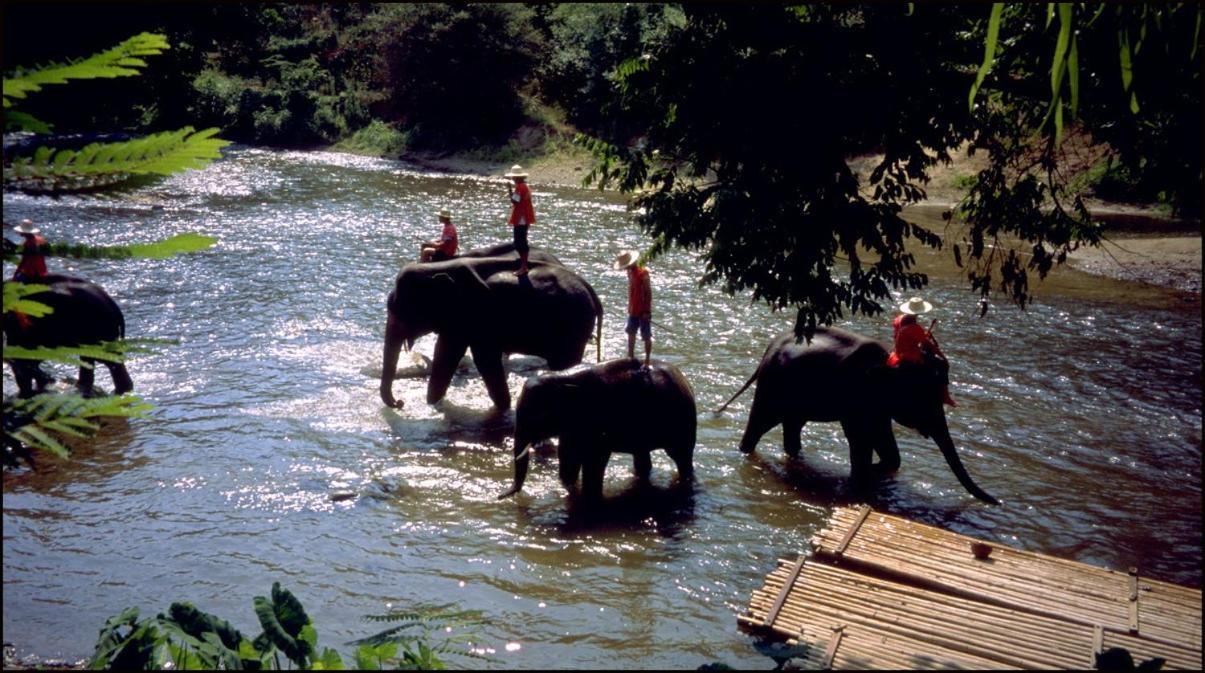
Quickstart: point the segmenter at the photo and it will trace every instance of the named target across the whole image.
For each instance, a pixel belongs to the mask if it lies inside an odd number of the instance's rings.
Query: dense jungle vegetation
[[[6,70],[60,56],[64,44],[85,53],[140,30],[165,33],[174,47],[135,81],[97,81],[39,96],[24,112],[58,120],[55,132],[103,129],[143,133],[186,125],[221,128],[225,140],[294,149],[327,146],[387,156],[435,156],[467,151],[499,161],[526,160],[577,140],[600,160],[589,178],[633,194],[640,226],[651,236],[650,257],[675,246],[704,252],[702,280],[797,313],[802,332],[850,313],[878,314],[894,288],[920,288],[927,280],[904,249],[906,239],[941,248],[943,239],[898,217],[901,207],[923,199],[931,167],[968,148],[990,156],[990,166],[966,181],[969,191],[943,241],[984,299],[996,292],[1023,306],[1029,301],[1029,275],[1042,277],[1080,244],[1097,244],[1101,233],[1081,200],[1083,174],[1067,171],[1064,140],[1072,134],[1096,150],[1091,186],[1113,199],[1165,204],[1174,214],[1197,217],[1200,211],[1200,8],[1191,4],[1157,5],[1028,4],[944,5],[372,4],[91,5],[20,5],[6,9]],[[856,176],[848,160],[863,154],[883,157],[867,178]],[[54,41],[30,26],[54,26]]]

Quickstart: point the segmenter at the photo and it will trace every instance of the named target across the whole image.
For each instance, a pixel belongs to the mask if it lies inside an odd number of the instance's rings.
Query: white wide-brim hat
[[[511,178],[520,177],[524,178],[528,177],[528,173],[522,169],[521,165],[515,163],[508,172],[504,174],[504,177]]]
[[[639,252],[635,250],[624,250],[617,255],[613,263],[613,269],[618,270],[626,269],[635,265],[639,257]]]
[[[438,218],[443,218],[452,219],[452,213],[446,209],[442,209],[437,213]]]
[[[24,219],[21,223],[14,227],[14,231],[19,234],[39,234],[41,229],[33,225],[32,221],[28,219]]]
[[[900,304],[898,308],[900,312],[914,315],[926,313],[932,310],[935,306],[919,297],[914,297],[905,302]]]

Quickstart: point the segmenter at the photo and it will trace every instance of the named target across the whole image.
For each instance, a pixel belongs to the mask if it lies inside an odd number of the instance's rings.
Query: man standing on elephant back
[[[527,236],[529,226],[535,223],[535,216],[531,192],[525,181],[528,175],[517,163],[503,176],[514,180],[514,184],[510,186],[510,199],[512,207],[509,223],[513,228],[515,250],[519,253],[520,267],[514,273],[518,276],[525,276],[528,272],[528,255],[529,249]]]
[[[627,269],[629,284],[628,318],[625,330],[628,335],[628,345],[627,354],[628,358],[634,358],[635,331],[640,330],[644,345],[645,354],[644,367],[649,368],[651,349],[651,304],[652,298],[651,283],[648,270],[638,263],[639,253],[633,250],[628,250],[620,253],[615,259],[614,269]]]

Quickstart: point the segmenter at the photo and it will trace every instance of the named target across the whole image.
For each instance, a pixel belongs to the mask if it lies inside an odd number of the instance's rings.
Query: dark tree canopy
[[[959,264],[966,264],[971,285],[985,296],[998,289],[1023,306],[1029,299],[1028,272],[1042,276],[1079,244],[1098,242],[1099,231],[1078,199],[1066,197],[1058,162],[1059,146],[1048,116],[1053,101],[1049,66],[1053,31],[1043,32],[1046,6],[1009,7],[1008,26],[973,107],[967,102],[984,54],[990,6],[964,7],[937,4],[801,6],[686,5],[686,24],[619,68],[619,92],[608,112],[618,129],[601,139],[585,141],[601,160],[592,176],[633,193],[641,228],[654,237],[653,256],[673,246],[701,251],[706,268],[701,283],[721,283],[729,293],[747,290],[776,309],[797,306],[800,332],[851,313],[877,314],[893,288],[918,288],[928,281],[904,246],[910,239],[940,249],[941,237],[900,217],[901,207],[922,199],[930,168],[966,143],[991,157],[945,237]],[[1199,81],[1188,41],[1167,50],[1164,60],[1181,60],[1175,81],[1159,83],[1175,92],[1149,96],[1150,108],[1138,118],[1104,94],[1091,98],[1086,91],[1108,90],[1107,53],[1116,60],[1117,26],[1136,19],[1119,10],[1098,28],[1114,41],[1077,39],[1079,63],[1093,63],[1101,70],[1074,82],[1084,93],[1080,109],[1086,129],[1134,148],[1124,129],[1151,137],[1139,155],[1183,136],[1150,131],[1150,120],[1196,110],[1192,124],[1199,124]],[[1200,161],[1181,149],[1172,159],[1145,157],[1147,170],[1161,160],[1194,177],[1199,186],[1183,193],[1199,200]],[[884,154],[864,185],[850,168],[849,158],[866,153]],[[1160,48],[1152,25],[1145,33],[1149,52]],[[1020,240],[1024,254],[1008,248]],[[1079,32],[1091,33],[1084,18]]]

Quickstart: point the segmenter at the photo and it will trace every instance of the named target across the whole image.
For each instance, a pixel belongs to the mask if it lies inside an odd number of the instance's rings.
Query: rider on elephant
[[[420,251],[420,262],[445,261],[454,258],[458,251],[458,235],[456,227],[452,222],[452,215],[447,209],[439,210],[438,217],[442,225],[440,238],[424,242]]]
[[[914,297],[898,306],[900,313],[893,321],[894,347],[887,360],[888,366],[897,367],[904,362],[925,365],[925,352],[942,359],[946,359],[931,331],[927,330],[918,323],[917,316],[933,310],[933,305],[919,297]],[[955,408],[957,404],[951,397],[947,386],[944,392],[944,404]]]
[[[35,282],[46,277],[48,273],[44,256],[41,251],[41,247],[46,245],[45,239],[40,236],[40,229],[34,226],[31,220],[25,218],[14,230],[23,237],[22,252],[22,257],[14,273],[13,279],[20,282]]]

